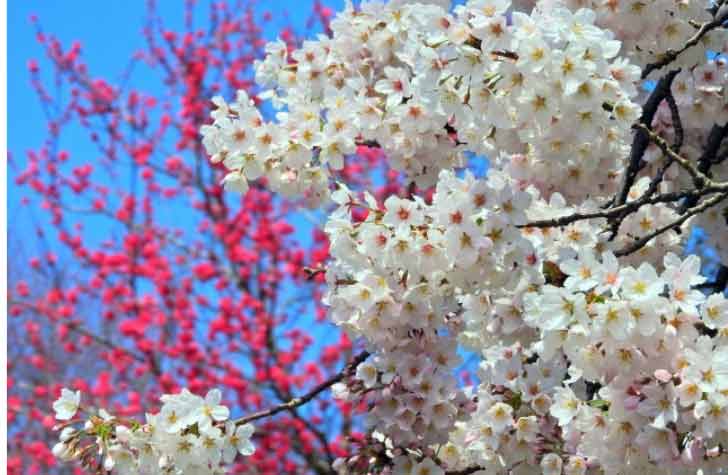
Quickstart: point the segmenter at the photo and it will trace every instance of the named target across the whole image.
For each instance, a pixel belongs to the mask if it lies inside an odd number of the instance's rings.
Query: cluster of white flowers
[[[693,144],[703,144],[713,124],[725,124],[728,120],[728,67],[725,57],[717,57],[690,69],[683,69],[678,73],[673,82],[672,93],[679,110],[685,135],[686,149],[686,156],[697,159],[703,151]],[[667,103],[662,103],[655,121],[657,130],[662,126],[668,133],[670,137],[674,136],[674,131],[670,109]]]
[[[587,248],[602,251],[617,251],[675,221],[680,216],[674,208],[661,203],[643,205],[622,220],[617,234],[612,238],[612,227],[606,218],[597,218],[579,220],[560,227],[533,227],[524,229],[525,235],[530,239],[541,258],[547,261],[557,261],[565,256],[574,256],[580,249]],[[676,229],[670,229],[658,235],[632,254],[622,257],[622,261],[635,264],[647,262],[659,267],[665,254],[669,252],[679,252],[689,234]],[[527,211],[528,219],[535,221],[579,214],[597,213],[600,209],[596,202],[588,200],[577,206],[570,206],[559,193],[553,193],[549,200],[535,199]],[[650,187],[651,181],[650,177],[641,177],[630,189],[625,203],[629,204],[643,197]],[[661,192],[672,191],[675,183],[665,179],[657,189]],[[689,219],[684,222],[683,228],[687,228],[693,221]]]
[[[350,6],[332,21],[333,37],[304,42],[303,47],[289,55],[282,41],[268,46],[266,59],[257,65],[257,82],[270,89],[263,94],[279,112],[274,122],[265,122],[243,91],[231,106],[217,97],[213,124],[202,128],[204,143],[214,162],[222,162],[230,172],[225,179],[226,187],[245,191],[248,181],[265,176],[273,189],[288,193],[304,193],[314,204],[326,195],[330,175],[343,167],[345,157],[355,152],[357,144],[381,147],[394,168],[403,170],[420,186],[433,186],[440,170],[464,166],[464,152],[500,156],[496,162],[517,179],[536,185],[546,194],[558,188],[567,199],[607,195],[615,190],[630,138],[630,127],[641,111],[634,101],[640,69],[617,55],[621,47],[609,31],[596,27],[591,10],[572,12],[562,7],[535,11],[530,15],[512,12],[508,1],[474,0],[449,12],[441,6],[393,2],[386,5],[364,2],[358,10]]]
[[[662,60],[668,52],[678,50],[685,44],[687,39],[696,34],[698,26],[713,19],[708,9],[716,3],[711,0],[612,0],[608,1],[594,0],[546,0],[539,5],[546,8],[565,5],[572,9],[587,8],[593,11],[596,17],[596,24],[613,32],[618,39],[623,42],[625,54],[640,67]],[[674,69],[680,67],[686,70],[703,63],[708,52],[728,51],[728,32],[720,30],[704,36],[693,46],[677,57],[669,66]]]
[[[324,300],[331,308],[331,319],[355,336],[363,336],[378,353],[374,359],[359,366],[357,376],[366,388],[376,392],[376,406],[371,415],[372,423],[398,445],[417,443],[424,446],[444,442],[453,423],[467,414],[469,400],[457,387],[452,371],[459,365],[455,337],[462,334],[463,329],[481,322],[469,322],[458,314],[460,302],[485,298],[488,288],[515,288],[529,265],[534,276],[539,275],[532,247],[514,225],[525,223],[524,210],[530,202],[530,194],[512,189],[507,180],[491,172],[488,181],[474,179],[468,172],[462,180],[450,172],[442,171],[430,205],[419,198],[403,199],[391,195],[381,211],[371,195],[365,194],[364,200],[358,201],[355,195],[343,186],[332,196],[339,206],[325,227],[331,242],[332,263],[326,274],[329,288]],[[358,223],[351,220],[354,207],[364,207],[369,211],[366,219]],[[508,327],[511,323],[505,319],[501,325]]]
[[[78,460],[87,469],[101,473],[162,475],[224,474],[226,466],[232,463],[238,453],[247,456],[254,452],[254,447],[250,439],[254,430],[252,424],[237,424],[229,419],[229,409],[221,403],[221,394],[219,390],[211,390],[204,399],[184,389],[178,394],[172,395],[166,394],[160,398],[163,404],[159,413],[146,415],[145,423],[111,415],[102,408],[97,414],[84,409],[88,414],[85,419],[75,417],[80,408],[81,393],[64,388],[60,397],[53,405],[57,419],[64,422],[57,426],[60,431],[60,440],[53,448],[53,454],[63,461]]]
[[[699,164],[714,125],[728,124],[728,62],[725,57],[717,57],[691,69],[684,69],[675,77],[672,90],[681,119],[685,145],[681,151],[682,155]],[[723,235],[728,224],[728,203],[724,202],[697,217],[695,221],[696,225],[705,229],[709,243],[717,250],[722,265],[728,265],[728,242]],[[654,129],[662,136],[669,140],[677,134],[673,125],[672,113],[667,103],[663,103],[658,110],[654,123]],[[728,180],[728,160],[723,156],[709,164],[710,172],[715,179],[721,181]],[[673,189],[690,186],[689,178],[682,174],[678,174],[676,164],[667,173],[667,181]],[[656,146],[645,153],[645,159],[654,169],[662,163],[660,150]]]
[[[458,422],[449,442],[439,451],[446,468],[456,470],[478,465],[490,473],[502,473],[524,463],[550,474],[582,475],[590,468],[600,468],[607,474],[668,473],[721,473],[728,462],[725,449],[728,436],[728,301],[722,293],[707,296],[693,288],[706,280],[699,273],[701,263],[695,255],[682,260],[673,254],[666,254],[662,275],[646,262],[637,268],[621,266],[610,252],[599,257],[584,249],[577,258],[564,260],[559,267],[566,277],[561,287],[548,284],[526,294],[523,322],[540,334],[533,344],[493,345],[486,350],[481,368],[482,382],[477,392],[478,408],[467,422]]]

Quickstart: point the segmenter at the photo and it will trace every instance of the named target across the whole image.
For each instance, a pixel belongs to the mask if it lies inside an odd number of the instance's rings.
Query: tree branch
[[[610,219],[629,214],[644,205],[663,203],[673,203],[683,199],[698,198],[718,192],[728,191],[728,182],[721,182],[717,183],[713,182],[699,190],[690,189],[660,194],[655,196],[647,196],[647,193],[637,200],[628,202],[621,206],[593,212],[589,213],[576,213],[555,218],[543,220],[532,221],[516,227],[523,228],[544,228],[564,226],[582,220],[603,218]]]
[[[720,8],[714,15],[714,19],[701,25],[693,36],[688,39],[680,49],[676,50],[668,49],[660,59],[654,63],[648,64],[644,69],[640,78],[645,79],[652,71],[660,69],[674,61],[681,54],[688,49],[694,46],[708,33],[712,30],[722,26],[728,19],[728,9],[720,12]]]
[[[697,189],[699,189],[711,183],[711,179],[706,175],[695,167],[689,160],[676,153],[664,139],[649,129],[649,127],[643,123],[639,123],[635,125],[635,127],[644,131],[652,142],[656,144],[668,158],[676,162],[690,174]]]
[[[684,131],[678,107],[671,91],[669,91],[665,99],[669,107],[671,114],[671,119],[675,135],[675,141],[671,147],[678,153],[684,142]]]
[[[629,191],[635,180],[638,173],[643,168],[643,156],[649,144],[649,135],[642,130],[638,130],[634,137],[622,186],[616,201],[611,203],[618,206],[622,205],[626,202]],[[638,122],[650,126],[661,102],[665,99],[670,92],[671,85],[675,77],[681,70],[677,69],[668,73],[660,79],[647,100],[643,108],[641,117]]]
[[[292,399],[286,402],[258,412],[237,419],[233,421],[236,425],[240,425],[260,419],[272,416],[281,412],[290,410],[305,404],[315,398],[319,394],[342,380],[353,372],[357,366],[370,356],[370,352],[364,351],[360,353],[338,373],[315,387],[310,391],[304,395]]]
[[[708,199],[698,206],[692,208],[675,221],[658,229],[647,235],[635,241],[631,244],[615,252],[615,256],[620,257],[628,255],[640,249],[654,238],[684,223],[687,219],[704,211],[718,204],[722,201],[728,198],[728,192],[724,192]]]
[[[484,470],[484,468],[479,466],[472,466],[464,469],[453,471],[448,471],[447,470],[446,475],[470,475],[481,470]]]
[[[121,352],[138,361],[149,365],[150,369],[155,376],[161,376],[161,370],[154,356],[150,353],[140,353],[131,349],[123,347],[104,337],[87,329],[79,321],[68,321],[70,322],[64,323],[68,330],[87,337],[96,343],[112,350]],[[7,306],[19,305],[34,312],[43,313],[41,310],[31,303],[9,300]]]
[[[702,173],[707,174],[712,166],[717,163],[716,158],[721,144],[723,140],[728,134],[728,122],[722,126],[715,124],[712,128],[708,136],[705,148],[702,155],[698,160],[698,165],[697,169]],[[681,212],[694,206],[697,203],[698,197],[691,197],[686,199],[686,200],[681,208]]]
[[[697,286],[696,288],[701,289],[712,289],[713,292],[717,292],[719,293],[724,291],[728,285],[728,266],[721,265],[717,271],[714,281],[706,282]]]

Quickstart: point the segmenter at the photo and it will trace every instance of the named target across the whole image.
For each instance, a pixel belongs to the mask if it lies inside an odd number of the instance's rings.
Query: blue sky
[[[8,3],[8,146],[15,168],[24,169],[26,162],[26,151],[41,148],[46,135],[46,121],[43,109],[29,81],[28,62],[32,59],[38,60],[44,84],[53,92],[50,62],[45,60],[43,48],[36,40],[36,31],[30,19],[33,14],[38,18],[43,31],[57,37],[66,48],[76,39],[82,46],[82,57],[93,77],[101,77],[114,84],[120,77],[133,53],[146,45],[141,33],[147,14],[147,0],[22,0]],[[10,225],[9,250],[14,250],[22,236],[21,246],[25,257],[35,256],[44,250],[33,232],[37,224],[47,229],[47,214],[38,208],[41,197],[32,195],[28,187],[19,188],[14,183],[15,172],[11,166],[8,175],[8,221]],[[314,0],[282,0],[273,2],[259,1],[256,9],[262,17],[264,12],[271,12],[274,19],[266,24],[265,36],[272,41],[283,26],[291,25],[299,34],[307,31],[306,23],[313,10]],[[60,148],[71,151],[71,160],[77,165],[81,159],[93,162],[99,155],[98,149],[88,140],[88,134],[77,127],[69,127],[60,137]],[[168,28],[179,30],[183,28],[184,0],[157,0],[157,10]],[[156,73],[148,75],[148,67],[132,75],[132,84],[147,93],[163,92]],[[86,235],[97,240],[106,239],[109,233],[90,219],[85,217]],[[297,233],[298,240],[306,240],[310,235],[311,224],[301,217],[296,217],[294,222],[301,231]],[[198,0],[199,18],[205,21],[210,0]],[[336,11],[343,7],[343,0],[325,0],[324,4]],[[22,197],[30,197],[34,202],[28,206],[18,206]],[[16,271],[11,262],[11,273]],[[127,180],[122,171],[121,180]]]
[[[30,84],[27,66],[30,59],[38,59],[44,83],[53,91],[50,64],[44,57],[44,51],[35,38],[35,29],[30,19],[33,14],[38,18],[43,31],[55,35],[66,48],[76,39],[82,46],[82,57],[94,77],[101,77],[114,84],[120,77],[133,53],[146,45],[141,33],[146,17],[148,0],[22,0],[8,3],[8,145],[14,168],[23,169],[26,163],[26,151],[41,148],[46,135],[46,121],[41,104]],[[46,214],[38,208],[38,196],[29,195],[28,187],[20,188],[14,185],[15,170],[11,167],[8,175],[8,221],[11,225],[9,249],[13,250],[18,240],[17,236],[23,236],[24,258],[36,255],[43,249],[34,237],[35,222],[45,227]],[[273,40],[283,26],[292,25],[296,31],[303,33],[313,8],[314,0],[283,0],[272,2],[260,1],[256,8],[259,13],[272,12],[273,21],[266,23],[265,36]],[[60,136],[60,148],[71,151],[72,160],[95,160],[98,156],[98,149],[87,139],[89,134],[71,126]],[[157,9],[169,28],[182,30],[185,0],[158,0]],[[162,92],[158,73],[150,75],[146,67],[143,72],[132,74],[132,85],[148,93]],[[205,21],[210,0],[198,0],[199,17]],[[324,3],[335,11],[343,7],[343,0],[325,0]],[[37,201],[29,206],[19,206],[22,197],[29,197]],[[96,227],[92,220],[87,220],[87,227]]]
[[[17,160],[22,164],[25,151],[39,146],[44,135],[45,122],[41,106],[30,85],[27,64],[31,58],[42,60],[44,52],[35,39],[35,32],[30,20],[31,15],[37,15],[44,31],[55,34],[66,46],[74,40],[81,41],[83,58],[97,77],[118,78],[133,52],[143,47],[144,41],[141,32],[145,17],[147,0],[24,0],[8,2],[8,148]],[[273,2],[259,2],[261,12],[267,10],[273,13],[274,19],[266,30],[266,36],[272,40],[281,25],[290,24],[298,31],[304,31],[306,22],[312,10],[313,0],[277,0]],[[183,0],[162,0],[157,2],[159,11],[170,25],[182,25],[182,10]],[[9,182],[9,218],[11,222],[17,215],[13,210],[18,201],[18,190]],[[343,0],[325,0],[325,4],[338,11],[343,5]],[[200,6],[205,9],[210,1],[200,1]],[[74,148],[75,153],[84,153],[83,149]],[[47,63],[40,60],[41,68]],[[8,178],[12,182],[12,170]]]

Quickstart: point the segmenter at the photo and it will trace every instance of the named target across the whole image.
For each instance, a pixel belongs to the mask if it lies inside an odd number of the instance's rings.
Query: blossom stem
[[[355,370],[358,365],[369,357],[370,353],[366,351],[360,353],[338,373],[315,387],[308,393],[272,407],[237,419],[233,421],[236,425],[245,424],[260,419],[272,416],[278,413],[292,409],[303,405],[315,398],[322,392],[341,381]]]

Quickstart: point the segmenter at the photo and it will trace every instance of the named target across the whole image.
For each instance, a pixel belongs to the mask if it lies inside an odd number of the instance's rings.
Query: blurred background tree
[[[290,211],[293,206],[259,187],[245,196],[223,193],[219,183],[224,173],[210,166],[199,139],[198,128],[209,120],[210,98],[218,93],[230,100],[240,87],[254,93],[251,65],[262,55],[268,29],[294,47],[300,38],[291,26],[275,27],[276,15],[291,24],[280,12],[265,12],[264,7],[244,2],[149,2],[144,24],[123,24],[124,30],[142,35],[144,47],[127,58],[112,58],[118,66],[113,76],[97,73],[85,62],[80,42],[66,43],[41,28],[41,21],[33,17],[30,24],[45,57],[27,60],[30,82],[44,113],[44,122],[22,123],[23,129],[35,137],[32,150],[11,150],[9,161],[10,196],[8,310],[8,469],[11,474],[74,473],[79,468],[59,465],[50,452],[55,436],[49,407],[64,385],[89,394],[88,404],[111,408],[120,415],[141,415],[142,409],[156,409],[159,395],[186,387],[199,394],[218,386],[237,413],[248,413],[291,399],[336,373],[353,354],[352,343],[326,321],[319,300],[324,274],[315,272],[328,257],[328,242],[318,227],[321,216]],[[259,426],[254,441],[259,450],[234,473],[334,473],[330,464],[358,439],[355,409],[326,397],[268,420]],[[378,153],[363,149],[355,164],[349,160],[343,174],[367,187],[377,183],[380,193],[401,192],[396,174],[383,170]],[[303,33],[327,30],[331,11],[317,2],[309,7]],[[169,25],[165,12],[171,8],[183,14],[181,25]],[[110,37],[92,41],[108,41],[113,55],[123,38]]]

